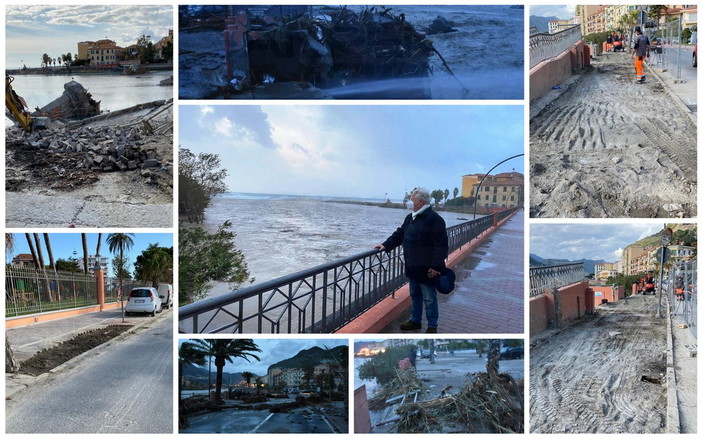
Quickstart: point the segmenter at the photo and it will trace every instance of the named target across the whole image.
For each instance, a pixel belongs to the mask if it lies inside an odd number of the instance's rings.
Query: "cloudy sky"
[[[135,43],[141,35],[149,35],[155,43],[168,34],[168,30],[173,28],[173,6],[169,5],[150,6],[130,5],[85,5],[63,6],[15,5],[6,7],[6,67],[11,68],[21,67],[23,62],[29,67],[40,67],[42,54],[46,53],[53,58],[66,53],[77,54],[77,42],[89,40],[110,39],[123,47]]]
[[[292,357],[301,351],[316,346],[322,348],[331,348],[342,345],[348,346],[348,339],[326,339],[322,340],[308,339],[298,340],[294,339],[253,339],[262,352],[255,354],[260,357],[260,362],[252,358],[250,363],[243,359],[235,359],[233,364],[227,363],[224,368],[224,372],[238,372],[249,371],[259,376],[263,376],[267,374],[268,367],[273,364]],[[186,340],[179,340],[179,347],[182,343]]]
[[[575,15],[575,5],[534,5],[529,7],[529,15],[541,16],[542,17],[550,17],[554,16],[560,19],[569,19]]]
[[[421,185],[431,190],[460,188],[462,175],[487,171],[501,160],[523,152],[523,108],[518,106],[457,106],[435,105],[372,106],[352,105],[278,105],[274,106],[230,105],[193,106],[180,105],[180,145],[195,152],[218,153],[230,175],[226,181],[231,192],[382,198],[386,192],[392,201],[400,201],[406,191]],[[521,156],[504,164],[493,172],[523,171],[523,160]]]
[[[530,229],[530,252],[544,258],[575,260],[579,259],[604,260],[608,262],[615,262],[621,256],[621,252],[627,245],[632,244],[640,239],[660,232],[663,228],[663,224],[659,223],[607,224],[531,224]]]

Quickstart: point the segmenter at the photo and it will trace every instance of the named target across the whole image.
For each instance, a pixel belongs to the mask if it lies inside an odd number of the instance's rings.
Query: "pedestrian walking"
[[[439,314],[437,292],[435,285],[436,279],[445,268],[445,260],[448,256],[448,240],[445,223],[442,217],[431,208],[430,201],[430,194],[427,189],[419,188],[413,191],[410,198],[413,204],[413,212],[406,217],[402,225],[383,243],[375,246],[378,250],[388,252],[401,245],[403,246],[405,263],[405,274],[409,281],[411,302],[410,319],[399,327],[404,331],[421,329],[423,307],[426,311],[427,325],[426,333],[437,333]]]
[[[416,368],[417,349],[415,345],[411,345],[408,358],[410,363],[413,368]]]
[[[648,53],[648,49],[650,45],[650,42],[647,36],[642,33],[641,29],[638,25],[635,29],[636,36],[635,34],[632,56],[634,59],[634,63],[636,74],[636,82],[641,83],[645,82],[644,61]]]

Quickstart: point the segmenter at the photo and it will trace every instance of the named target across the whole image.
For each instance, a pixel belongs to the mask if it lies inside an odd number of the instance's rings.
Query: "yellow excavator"
[[[39,117],[33,118],[29,112],[28,107],[23,98],[14,91],[11,84],[15,78],[6,74],[6,106],[12,119],[19,123],[22,128],[27,132],[31,132],[33,129],[38,128],[46,127],[47,122],[47,118],[43,117]]]

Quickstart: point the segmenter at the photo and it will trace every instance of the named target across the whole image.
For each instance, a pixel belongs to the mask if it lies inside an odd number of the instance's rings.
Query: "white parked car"
[[[170,284],[164,284],[162,283],[158,285],[158,294],[160,298],[162,303],[162,307],[166,309],[170,308],[173,302],[173,286]]]
[[[128,300],[125,306],[125,312],[128,316],[131,313],[148,313],[152,316],[162,311],[162,302],[156,289],[152,287],[139,287],[131,289]]]

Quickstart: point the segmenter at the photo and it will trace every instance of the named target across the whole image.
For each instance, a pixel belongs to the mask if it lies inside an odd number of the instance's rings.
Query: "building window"
[[[503,192],[506,192],[507,191],[507,187],[505,185],[503,188]]]

